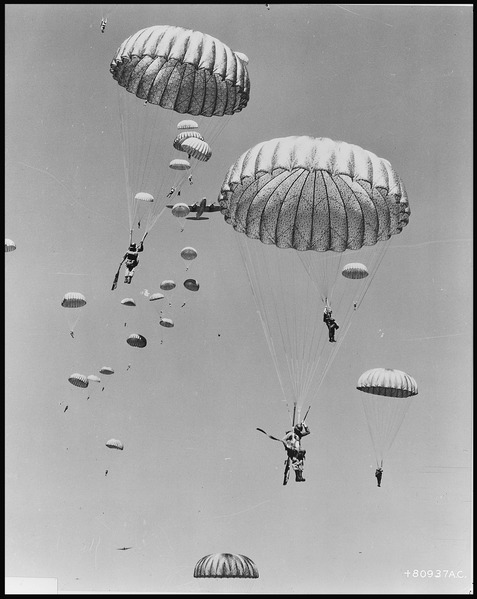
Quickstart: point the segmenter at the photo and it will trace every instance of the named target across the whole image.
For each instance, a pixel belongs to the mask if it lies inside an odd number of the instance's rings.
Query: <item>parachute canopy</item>
[[[112,438],[113,439],[108,440],[105,445],[109,448],[113,449],[122,450],[124,449],[123,443],[120,441],[116,439]]]
[[[134,199],[137,201],[142,202],[150,203],[154,202],[154,198],[151,194],[144,192],[137,192]]]
[[[10,252],[15,250],[16,249],[16,245],[15,242],[10,239],[5,239],[5,252]]]
[[[177,203],[173,206],[172,210],[172,213],[175,217],[180,218],[185,217],[189,214],[190,210],[187,204],[183,203]]]
[[[94,375],[88,375],[87,378],[90,382],[95,382],[99,383],[101,380],[98,376]]]
[[[136,304],[133,298],[123,298],[125,299],[121,300],[121,304],[127,306],[136,306]]]
[[[160,284],[160,288],[163,290],[171,290],[175,288],[176,286],[175,282],[171,280],[165,280]]]
[[[417,395],[418,389],[416,381],[410,376],[404,372],[399,370],[386,368],[374,368],[363,373],[358,379],[357,389],[366,393],[388,397],[401,398],[406,398],[412,396]]]
[[[173,147],[180,151],[186,151],[182,147],[182,143],[186,141],[187,139],[196,138],[199,140],[203,141],[204,139],[202,135],[196,131],[185,130],[187,131],[183,131],[176,136],[173,142]]]
[[[147,341],[145,337],[139,334],[135,333],[129,336],[126,341],[130,346],[139,348],[143,348],[147,345]]]
[[[164,327],[169,328],[174,327],[174,324],[172,320],[168,318],[161,318],[160,321],[160,325]]]
[[[177,129],[181,130],[185,129],[187,130],[194,129],[198,128],[198,124],[196,121],[192,120],[181,120],[177,125]]]
[[[259,143],[241,155],[229,170],[222,185],[219,200],[226,222],[247,236],[278,247],[306,250],[342,252],[347,249],[356,249],[388,239],[392,235],[399,234],[409,221],[410,210],[406,192],[403,183],[389,162],[358,146],[325,138],[315,138],[307,136],[292,136]]]
[[[81,388],[85,388],[89,386],[89,381],[87,377],[85,375],[77,373],[73,373],[68,379],[69,382],[73,385]]]
[[[209,160],[212,155],[212,151],[209,145],[203,140],[198,139],[194,138],[186,138],[181,144],[181,150],[185,152],[190,156],[196,158],[197,160],[205,162]]]
[[[163,294],[159,293],[154,293],[150,295],[149,300],[150,301],[155,301],[161,299],[163,299],[165,296]]]
[[[250,85],[246,63],[242,60],[227,46],[217,39],[205,34],[180,27],[170,26],[153,26],[139,31],[131,36],[122,43],[110,65],[110,71],[114,79],[129,92],[150,103],[181,113],[187,113],[191,115],[218,116],[239,112],[247,105],[250,92]]]
[[[185,260],[194,260],[197,256],[197,252],[194,248],[190,247],[186,247],[181,250],[181,257]]]
[[[76,292],[69,292],[65,294],[61,303],[62,306],[68,308],[76,308],[83,307],[87,303],[84,295],[80,293]]]
[[[365,265],[360,263],[350,263],[345,265],[342,271],[343,276],[349,279],[362,279],[367,277],[369,273]]]
[[[108,375],[114,374],[114,369],[110,367],[106,366],[103,366],[99,371],[100,373]]]
[[[186,170],[190,169],[190,164],[187,160],[183,159],[174,159],[169,163],[169,167],[174,170]]]
[[[258,578],[259,574],[258,570],[254,562],[249,558],[243,555],[227,553],[219,553],[205,556],[198,561],[194,569],[194,578]]]
[[[198,291],[199,289],[199,283],[194,279],[188,279],[183,282],[185,288],[191,291]]]

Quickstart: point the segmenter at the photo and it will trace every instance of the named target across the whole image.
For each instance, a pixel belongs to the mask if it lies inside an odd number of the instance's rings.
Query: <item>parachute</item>
[[[188,279],[183,282],[185,288],[191,291],[198,291],[199,289],[199,283],[194,279]]]
[[[123,443],[120,441],[116,439],[112,438],[106,442],[105,446],[112,449],[123,450],[124,448]]]
[[[172,213],[174,217],[180,218],[184,218],[189,214],[190,210],[187,204],[183,203],[177,203],[173,206],[172,210]]]
[[[194,248],[190,247],[186,247],[181,250],[181,257],[185,260],[194,260],[197,256],[197,252]]]
[[[374,368],[363,373],[358,380],[357,389],[364,393],[361,398],[375,452],[376,460],[379,468],[390,448],[401,426],[410,404],[413,396],[418,394],[417,382],[411,376],[400,370],[386,368]]]
[[[198,128],[198,123],[193,120],[181,120],[177,125],[177,129],[182,130],[189,130]]]
[[[171,328],[174,327],[174,324],[172,320],[168,318],[161,318],[160,321],[160,325],[167,328]]]
[[[362,279],[367,277],[369,273],[365,265],[358,263],[350,263],[345,265],[342,271],[342,275],[347,278],[352,279]]]
[[[110,367],[106,366],[104,366],[98,371],[101,373],[106,375],[110,375],[114,374],[114,369]]]
[[[194,578],[258,578],[259,574],[258,570],[254,562],[249,558],[243,555],[227,553],[219,553],[205,556],[198,561],[194,569]]]
[[[171,160],[169,164],[169,169],[171,169],[174,174],[171,181],[172,189],[180,189],[184,181],[186,176],[188,175],[187,171],[191,170],[191,165],[189,161],[185,159],[180,158],[176,158]]]
[[[174,170],[186,170],[190,169],[190,164],[187,160],[181,159],[174,159],[169,163],[169,167]]]
[[[80,293],[76,292],[67,292],[63,298],[61,305],[66,308],[78,308],[83,307],[87,303],[84,295]]]
[[[212,155],[211,147],[203,140],[198,139],[190,137],[181,142],[181,150],[187,153],[189,157],[193,157],[201,161],[205,162],[209,160]]]
[[[85,375],[77,373],[73,373],[68,379],[69,382],[73,385],[77,387],[84,388],[88,387],[89,383],[88,379]]]
[[[176,286],[175,282],[171,280],[165,280],[161,282],[160,287],[163,290],[171,290],[175,288]]]
[[[11,252],[15,250],[16,249],[16,245],[15,242],[10,239],[5,239],[5,252]]]
[[[243,153],[230,168],[222,184],[218,199],[226,222],[234,228],[242,259],[247,272],[277,374],[287,406],[300,414],[305,402],[311,404],[349,328],[352,316],[363,299],[382,259],[392,236],[400,233],[409,221],[409,204],[403,183],[389,162],[358,146],[325,138],[294,136],[262,142]],[[370,276],[363,279],[359,294],[355,282],[339,275],[352,254],[356,261],[367,265]],[[328,344],[328,332],[318,308],[320,300],[324,308],[331,308],[340,327],[336,344]]]
[[[84,295],[78,292],[69,292],[64,295],[61,304],[61,306],[68,309],[66,313],[66,318],[69,328],[71,337],[74,337],[74,331],[78,323],[81,313],[76,309],[84,307],[87,303],[86,299]]]
[[[122,305],[134,307],[136,304],[133,298],[124,298],[121,302]]]
[[[101,382],[101,380],[98,376],[94,375],[88,375],[87,377],[88,381],[93,382],[97,382],[97,383]]]
[[[143,348],[147,345],[147,341],[146,338],[139,334],[134,333],[129,336],[126,341],[130,346],[139,348]]]
[[[163,294],[159,293],[154,293],[150,295],[149,300],[150,301],[156,301],[165,297]]]
[[[219,40],[201,32],[174,26],[159,25],[143,29],[132,35],[121,44],[110,64],[110,73],[118,85],[118,93],[130,231],[135,228],[134,207],[135,194],[140,190],[153,195],[155,199],[147,222],[141,224],[141,232],[147,233],[154,225],[163,212],[166,202],[166,193],[175,188],[174,192],[179,196],[180,188],[173,184],[178,173],[166,167],[174,156],[167,156],[165,140],[184,135],[189,138],[197,134],[199,126],[207,131],[207,143],[212,144],[229,119],[247,107],[250,93],[250,84],[246,61]],[[197,117],[200,122],[187,119],[177,123],[177,113]]]
[[[173,142],[173,147],[180,151],[187,151],[182,148],[182,143],[189,139],[195,138],[202,141],[204,140],[203,136],[199,132],[186,130],[187,131],[181,131],[175,138]]]

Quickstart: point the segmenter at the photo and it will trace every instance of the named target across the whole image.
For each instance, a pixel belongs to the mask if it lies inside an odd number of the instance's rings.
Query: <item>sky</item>
[[[472,258],[472,77],[472,5],[160,4],[6,4],[5,9],[5,237],[14,240],[17,250],[5,254],[5,576],[14,581],[52,579],[60,594],[88,593],[435,594],[472,593]],[[257,426],[280,438],[291,423],[232,228],[218,212],[180,224],[167,210],[150,232],[132,284],[111,291],[112,280],[128,243],[128,214],[118,102],[120,89],[108,69],[119,45],[136,31],[154,25],[174,25],[207,33],[247,56],[251,88],[248,106],[231,118],[213,144],[213,157],[194,172],[194,184],[182,195],[192,203],[204,196],[215,202],[228,169],[243,152],[260,142],[284,136],[305,135],[348,141],[389,160],[406,185],[411,212],[408,226],[391,241],[377,273],[315,397],[307,421],[312,434],[304,439],[306,483],[282,485],[284,450],[256,431]],[[375,367],[397,368],[413,376],[419,388],[386,459],[382,488],[376,487],[374,451],[356,383],[362,372]],[[203,580],[192,577],[195,563],[205,555],[226,552],[247,555],[261,574],[257,580]],[[82,292],[87,300],[70,337],[70,312],[60,306],[65,292]],[[178,282],[159,307],[146,299],[167,278]],[[98,374],[102,380],[82,390],[67,382],[71,373]],[[125,342],[132,332],[144,335],[149,343],[141,350]],[[199,257],[187,264],[179,255],[184,245],[196,248]],[[181,281],[192,276],[201,284],[197,293],[186,290]],[[159,327],[160,310],[174,319],[174,328]],[[124,451],[110,450],[104,445],[111,437],[123,441]],[[114,367],[114,375],[99,375],[102,366]],[[120,305],[124,297],[133,297],[136,307]],[[108,17],[105,33],[100,32],[101,17]],[[164,133],[164,156],[171,149]]]

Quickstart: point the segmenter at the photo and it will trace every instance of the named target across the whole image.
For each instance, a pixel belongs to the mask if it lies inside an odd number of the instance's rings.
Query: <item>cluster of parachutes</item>
[[[410,210],[404,183],[388,161],[356,145],[324,138],[291,136],[258,143],[242,154],[227,171],[218,199],[226,223],[233,227],[285,402],[294,418],[317,397],[321,384],[375,276],[392,236],[399,234],[409,222]],[[208,35],[180,27],[156,26],[140,30],[121,44],[109,67],[118,88],[130,232],[136,227],[147,234],[164,211],[167,199],[179,196],[187,179],[192,186],[192,168],[211,159],[213,139],[226,120],[246,107],[251,93],[246,56]],[[382,461],[402,422],[411,398],[418,393],[415,379],[396,369],[376,368],[362,374],[358,382],[378,462]],[[242,555],[223,553],[204,556],[195,566],[194,578],[258,578],[258,571],[252,560]],[[322,311],[332,309],[341,326],[337,344],[329,344]],[[70,292],[62,299],[64,308],[81,308],[87,303],[82,293]],[[173,139],[171,147],[188,156],[170,156],[163,171],[158,162],[164,151],[164,139]],[[68,378],[73,385],[83,388],[100,377],[75,373]],[[147,338],[134,332],[125,341],[134,348],[146,348]],[[171,213],[178,218],[187,216],[188,204],[176,202]],[[193,260],[197,255],[195,248],[185,247],[180,254],[184,260]],[[113,438],[106,441],[107,448],[123,450],[122,442]],[[162,291],[171,291],[177,284],[168,278],[159,285]],[[183,285],[192,292],[200,289],[196,279],[187,279]],[[174,326],[174,320],[161,316],[160,324],[168,329]],[[151,303],[165,298],[164,294],[158,292],[148,295]],[[175,112],[202,120],[187,118],[175,125]],[[136,307],[134,298],[123,298],[122,305]],[[6,239],[5,252],[16,248],[12,241]],[[214,120],[218,129],[203,133]]]
[[[235,52],[216,38],[193,30],[172,26],[153,26],[141,30],[126,39],[118,49],[110,65],[110,72],[119,85],[118,92],[130,231],[136,226],[145,232],[149,231],[163,212],[166,200],[178,194],[186,176],[192,183],[192,172],[196,164],[207,162],[212,155],[211,144],[226,124],[227,118],[241,111],[248,103],[250,88],[247,66],[248,58],[240,52]],[[187,159],[178,156],[162,163],[165,150],[164,139],[172,139],[172,148],[187,154]],[[180,121],[173,136],[174,113],[184,114],[201,119],[201,124],[189,118]],[[199,134],[199,126],[205,131]]]

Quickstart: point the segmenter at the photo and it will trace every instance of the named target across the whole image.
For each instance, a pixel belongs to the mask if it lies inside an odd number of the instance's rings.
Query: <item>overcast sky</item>
[[[469,593],[472,589],[471,529],[472,373],[472,127],[472,6],[119,4],[7,4],[5,25],[6,135],[5,237],[14,240],[18,249],[5,255],[6,577],[56,578],[59,593],[147,593],[248,592],[270,594],[432,594]],[[409,225],[392,240],[367,295],[317,393],[308,420],[312,434],[304,439],[306,484],[282,486],[284,449],[255,430],[258,426],[279,437],[290,427],[288,414],[233,231],[219,212],[180,224],[166,211],[151,231],[132,284],[111,291],[111,282],[128,243],[128,216],[118,104],[118,86],[108,69],[120,43],[138,30],[154,25],[174,25],[210,34],[249,58],[250,100],[213,141],[213,157],[199,168],[185,199],[216,201],[228,168],[248,147],[273,138],[300,134],[348,141],[389,160],[405,183],[411,209]],[[420,386],[387,457],[382,488],[376,487],[374,451],[356,384],[361,372],[374,367],[398,368],[412,375]],[[252,581],[201,581],[192,577],[195,564],[204,555],[221,552],[241,553],[255,561],[261,577]],[[70,338],[70,314],[60,303],[68,291],[82,292],[87,299]],[[166,278],[178,282],[159,308],[146,297]],[[99,375],[102,381],[80,390],[67,381],[72,372]],[[130,333],[143,333],[149,344],[142,350],[125,343]],[[184,245],[196,248],[199,258],[187,264],[179,255]],[[173,329],[158,325],[160,308],[176,322]],[[192,276],[201,284],[197,294],[186,290],[181,283]],[[124,451],[113,451],[104,445],[110,437],[123,441]],[[137,301],[135,309],[120,304],[125,296]],[[103,366],[114,367],[114,376],[98,374]],[[170,152],[170,133],[164,133],[164,153]],[[104,34],[100,32],[101,17],[109,19]]]

